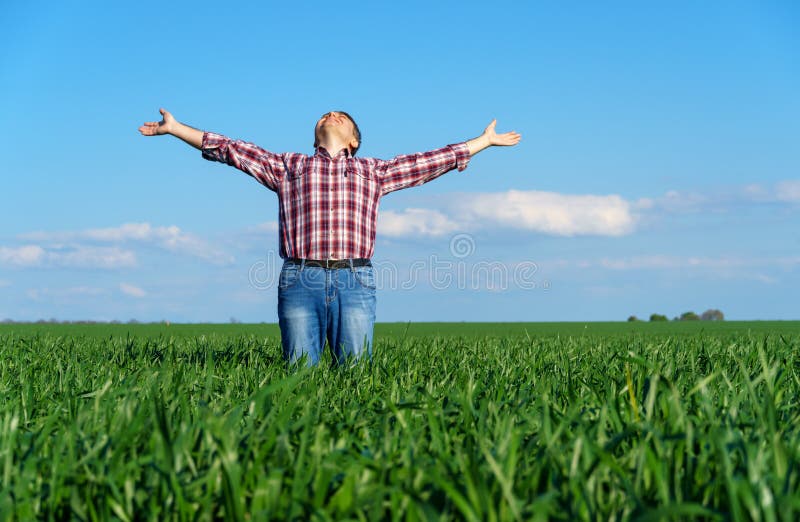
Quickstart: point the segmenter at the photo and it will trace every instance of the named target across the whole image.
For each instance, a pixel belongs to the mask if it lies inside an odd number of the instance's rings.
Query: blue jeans
[[[331,348],[334,364],[341,364],[349,358],[359,359],[365,357],[371,360],[376,303],[376,284],[373,266],[368,266],[331,269],[284,262],[280,273],[278,287],[278,313],[284,359],[291,364],[297,362],[305,355],[308,367],[319,363],[326,339]]]

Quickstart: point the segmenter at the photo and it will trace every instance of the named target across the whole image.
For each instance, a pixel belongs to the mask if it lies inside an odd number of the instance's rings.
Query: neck
[[[343,149],[347,149],[349,152],[349,147],[346,141],[342,139],[335,135],[328,135],[319,137],[318,146],[320,147],[324,147],[332,157],[339,153]]]

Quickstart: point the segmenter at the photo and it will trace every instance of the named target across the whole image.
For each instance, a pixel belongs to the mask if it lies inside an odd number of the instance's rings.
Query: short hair
[[[352,151],[352,156],[355,156],[357,152],[361,145],[361,133],[359,128],[357,124],[353,118],[346,111],[329,111],[332,112],[336,112],[343,115],[349,119],[353,125],[354,129],[354,133],[355,137],[358,142],[358,146],[355,147]],[[314,145],[315,149],[318,145],[318,142],[315,127]]]

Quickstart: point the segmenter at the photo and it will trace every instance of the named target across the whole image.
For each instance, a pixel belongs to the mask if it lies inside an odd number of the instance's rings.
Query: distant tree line
[[[724,316],[723,312],[717,309],[708,309],[699,315],[691,310],[683,313],[679,316],[674,317],[673,321],[724,321]],[[665,322],[669,320],[667,316],[656,313],[652,313],[649,318],[649,322]],[[628,319],[629,322],[641,321],[635,315],[631,315]]]
[[[105,324],[123,324],[123,322],[115,319],[107,321],[93,320],[59,320],[54,318],[46,319],[40,319],[33,321],[20,321],[7,318],[0,321],[0,324],[71,324],[82,325]],[[129,319],[126,324],[169,324],[168,320],[155,321],[147,323],[143,323],[136,319]]]
[[[115,319],[106,321],[96,320],[59,320],[55,318],[45,319],[40,319],[33,321],[21,321],[8,318],[0,320],[0,324],[68,324],[83,325],[106,324],[123,324],[123,322]],[[170,321],[165,319],[158,321],[149,321],[151,322],[140,321],[134,318],[127,321],[125,324],[161,324],[170,325]],[[230,317],[229,323],[234,324],[242,324],[242,321],[234,317]]]

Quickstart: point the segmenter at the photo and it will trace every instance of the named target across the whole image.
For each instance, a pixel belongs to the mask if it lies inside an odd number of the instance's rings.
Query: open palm
[[[158,109],[163,119],[159,122],[145,122],[138,130],[143,134],[141,135],[150,136],[161,135],[170,133],[171,130],[174,125],[175,121],[172,115],[164,109]]]
[[[485,128],[484,134],[488,139],[490,145],[507,146],[512,146],[517,144],[521,140],[521,135],[514,131],[501,134],[497,134],[495,130],[496,124],[496,118]]]

